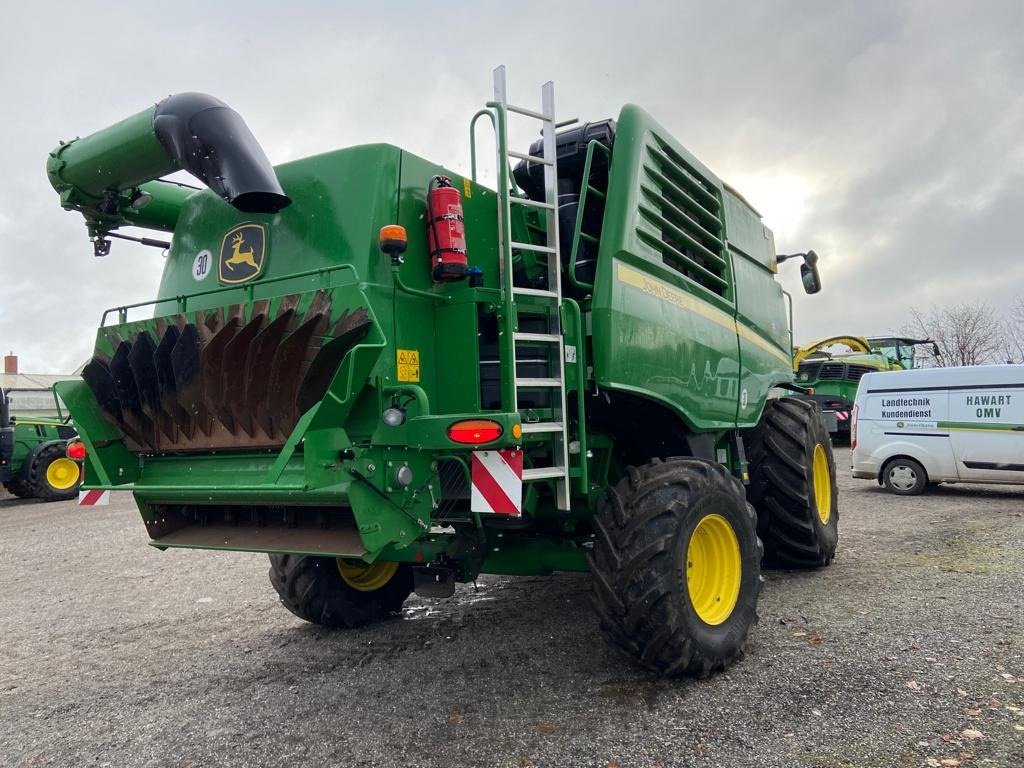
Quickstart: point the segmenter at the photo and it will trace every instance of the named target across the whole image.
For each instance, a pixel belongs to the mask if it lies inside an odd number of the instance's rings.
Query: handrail
[[[507,145],[504,143],[507,141],[508,113],[507,105],[501,102],[490,101],[485,104],[489,109],[493,109],[498,119],[496,130],[496,137],[499,142],[498,151],[498,162],[505,166],[504,173],[498,172],[499,180],[503,175],[506,179],[505,188],[519,195],[527,196],[519,187],[514,176],[509,170],[509,162],[501,160],[508,157]]]
[[[486,106],[494,110],[496,118],[497,167],[499,251],[499,268],[502,275],[502,302],[503,310],[500,321],[504,326],[500,335],[500,357],[507,372],[502,378],[501,385],[503,410],[517,411],[514,363],[508,371],[508,361],[514,361],[514,335],[517,325],[514,305],[511,235],[511,207],[508,203],[510,192],[510,174],[507,160],[507,116],[505,106],[502,102],[487,102]]]
[[[332,266],[319,268],[263,280],[258,283],[250,283],[243,286],[224,286],[195,293],[161,298],[154,300],[110,308],[104,311],[101,320],[101,327],[105,327],[108,315],[113,312],[118,312],[118,321],[121,325],[127,322],[127,310],[170,302],[176,302],[178,306],[178,312],[183,313],[187,311],[187,303],[189,299],[232,291],[243,290],[248,294],[247,301],[253,301],[254,291],[257,286],[263,286],[278,282],[317,275],[323,275],[330,272],[348,269],[352,271],[355,281],[359,282],[359,275],[352,264],[340,264]]]
[[[582,175],[581,191],[575,223],[573,239],[567,273],[570,282],[580,290],[593,290],[593,283],[586,283],[576,279],[576,263],[582,231],[582,225],[588,191],[591,187],[590,178],[591,169],[595,148],[599,148],[606,156],[610,172],[611,152],[609,148],[593,138],[588,144],[584,167]]]
[[[392,270],[394,283],[397,288],[406,294],[423,298],[431,299],[437,301],[451,301],[451,295],[447,294],[442,294],[425,291],[407,286],[402,280],[398,270],[397,264]]]
[[[471,181],[477,182],[476,146],[475,139],[475,127],[477,120],[481,117],[486,115],[489,119],[492,125],[492,129],[497,133],[497,129],[493,112],[488,109],[481,109],[472,118],[470,124],[471,173]]]
[[[589,490],[589,463],[588,459],[586,406],[584,394],[587,382],[586,377],[586,348],[581,309],[577,301],[570,299],[564,299],[561,308],[563,313],[572,319],[565,325],[571,325],[577,351],[575,364],[576,370],[577,396],[576,400],[577,410],[577,440],[579,444],[578,458],[579,462],[579,489],[582,494],[587,494]]]

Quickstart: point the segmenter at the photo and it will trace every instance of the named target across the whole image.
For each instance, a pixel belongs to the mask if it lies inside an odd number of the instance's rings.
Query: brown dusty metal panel
[[[152,540],[153,545],[159,547],[216,548],[270,552],[291,552],[358,557],[366,552],[358,533],[354,528],[324,530],[320,529],[258,528],[224,525],[207,526],[189,526]]]

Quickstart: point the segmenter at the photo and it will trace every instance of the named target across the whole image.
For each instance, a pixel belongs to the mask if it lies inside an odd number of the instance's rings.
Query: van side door
[[[933,386],[914,388],[898,388],[890,386],[892,379],[889,375],[871,374],[863,380],[869,381],[867,395],[858,415],[858,442],[870,442],[875,448],[872,454],[880,469],[891,457],[906,456],[921,462],[931,481],[954,481],[959,479],[949,432],[943,427],[948,411],[948,392]]]
[[[1000,386],[989,385],[950,391],[950,411],[948,425],[960,474],[964,480],[1014,483],[1024,483],[1024,385],[1009,384]]]

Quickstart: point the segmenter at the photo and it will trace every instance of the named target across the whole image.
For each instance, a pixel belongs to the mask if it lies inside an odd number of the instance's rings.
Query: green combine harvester
[[[821,409],[830,433],[842,439],[849,439],[853,406],[860,379],[867,372],[909,370],[918,366],[916,346],[928,345],[933,356],[938,356],[939,349],[933,340],[891,336],[881,337],[836,336],[817,340],[794,350],[794,368],[797,385],[813,391],[807,397],[817,403]],[[845,347],[847,352],[829,352],[828,348]]]
[[[35,498],[45,501],[67,500],[76,497],[81,483],[81,461],[66,456],[67,443],[77,436],[75,428],[62,420],[39,417],[17,418],[11,414],[11,397],[0,388],[0,481],[7,491],[20,498]]]
[[[88,447],[86,487],[132,491],[154,547],[267,552],[272,583],[288,610],[308,621],[335,628],[361,625],[395,615],[411,592],[440,598],[482,573],[522,575],[589,570],[601,626],[611,644],[660,674],[704,674],[723,668],[741,654],[756,616],[762,558],[789,567],[827,566],[836,548],[838,515],[834,460],[818,407],[785,394],[793,389],[789,330],[772,235],[745,199],[720,181],[643,110],[627,104],[615,120],[571,126],[557,133],[552,84],[544,85],[541,108],[527,109],[507,103],[503,67],[495,72],[495,96],[470,124],[496,129],[497,192],[477,182],[475,154],[469,178],[394,146],[370,143],[272,167],[239,115],[211,96],[178,94],[98,133],[59,145],[49,156],[48,173],[64,208],[83,214],[97,255],[106,254],[118,227],[137,226],[173,233],[157,300],[107,311],[82,381],[58,384]],[[519,152],[506,141],[512,119],[540,126],[542,139]],[[197,190],[157,179],[184,168],[209,187]],[[801,266],[805,289],[820,288],[812,251]]]

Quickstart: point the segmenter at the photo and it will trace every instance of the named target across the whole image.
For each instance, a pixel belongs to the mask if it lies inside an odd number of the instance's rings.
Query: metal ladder
[[[523,482],[555,480],[557,508],[564,511],[569,510],[569,450],[565,380],[565,350],[560,313],[562,301],[557,192],[556,128],[553,81],[542,85],[542,107],[540,112],[512,105],[507,102],[507,85],[505,66],[494,69],[494,102],[487,103],[496,113],[499,233],[502,286],[507,310],[504,325],[504,358],[510,361],[503,398],[522,412],[520,389],[548,389],[552,391],[552,419],[544,421],[523,421],[523,434],[548,434],[551,439],[552,465],[523,469]],[[509,112],[540,121],[543,152],[539,158],[509,150],[507,132]],[[541,202],[513,195],[509,162],[513,159],[543,164],[545,200]],[[550,344],[558,363],[550,378],[527,378],[518,376],[518,347],[522,344]],[[513,285],[513,250],[543,253],[547,258],[547,290]],[[511,212],[513,204],[543,210],[546,224],[545,241],[543,245],[512,240]],[[547,306],[548,330],[544,333],[524,333],[519,331],[517,296]]]

